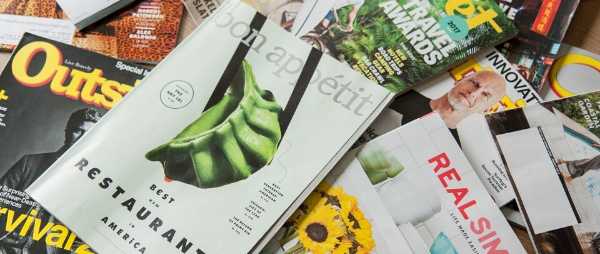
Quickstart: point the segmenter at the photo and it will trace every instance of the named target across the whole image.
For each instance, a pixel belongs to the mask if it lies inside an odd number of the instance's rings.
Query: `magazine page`
[[[498,47],[538,92],[544,89],[550,69],[557,56],[563,39],[580,0],[497,0],[498,3],[505,12],[509,19],[513,20],[519,31],[518,36],[499,46]]]
[[[60,19],[63,15],[55,0],[4,0],[0,2],[0,25],[3,29],[0,30],[0,51],[12,51],[18,43],[25,32],[29,32],[55,40],[70,44],[73,38],[75,31],[75,26],[67,20]]]
[[[413,249],[426,251],[433,253],[526,253],[516,236],[487,192],[473,169],[455,141],[441,117],[436,113],[417,120],[379,137],[362,146],[357,156],[361,167],[367,174],[397,226],[408,239],[422,239],[418,241],[409,241]]]
[[[600,94],[594,92],[523,108],[489,115],[483,120],[486,128],[502,150],[503,158],[509,185],[516,190],[516,203],[523,222],[529,232],[538,253],[593,253],[599,250],[595,235],[600,231],[598,216],[600,212],[594,192],[596,179],[595,170],[597,166],[594,159],[600,152],[599,126],[596,119],[599,112]],[[565,224],[563,220],[537,218],[541,215],[534,210],[541,205],[528,202],[523,195],[535,195],[546,197],[536,200],[544,205],[570,205],[572,209],[553,210],[554,213],[562,211],[562,216],[574,216],[578,220]],[[532,191],[527,183],[537,181],[536,176],[543,174],[553,175],[553,181],[547,180],[545,186],[538,191]],[[557,204],[559,198],[554,194],[543,193],[547,188],[562,189],[569,201]],[[546,159],[536,160],[548,165],[544,166],[535,165],[527,167],[531,162],[521,160],[527,156],[535,156],[531,154],[545,155]],[[513,171],[522,172],[536,172],[518,175],[522,181],[515,181]],[[516,137],[522,139],[530,142],[509,142]],[[539,227],[535,220],[542,222],[545,227]],[[535,144],[538,148],[526,148]],[[502,134],[504,141],[499,141]]]
[[[551,68],[547,83],[542,90],[541,95],[546,101],[573,96],[577,94],[587,93],[599,90],[598,84],[600,84],[600,56],[580,48],[572,46],[566,44],[562,44],[561,49],[558,54],[558,58],[554,62]]]
[[[402,93],[461,62],[467,57],[476,53],[481,49],[494,46],[516,35],[517,30],[512,23],[493,0],[470,1],[456,0],[427,1],[413,0],[406,1],[394,0],[376,0],[372,1],[356,0],[317,1],[313,0],[279,0],[273,1],[245,0],[291,33],[324,52],[350,65],[354,69],[372,80],[394,92]]]
[[[222,4],[225,0],[181,0],[186,8],[189,14],[192,19],[197,25],[199,24],[216,10],[218,6]]]
[[[509,111],[488,115],[486,121],[489,129],[501,149],[511,186],[515,191],[516,203],[538,253],[593,253],[599,250],[597,236],[600,231],[600,206],[596,196],[598,179],[596,158],[600,153],[600,127],[596,118],[599,112],[600,94],[594,92]],[[543,215],[549,213],[549,208],[542,214],[538,208],[545,205],[568,207],[571,209],[552,209],[555,216],[546,219]],[[532,188],[532,182],[540,181],[537,176],[550,177],[540,189]],[[541,198],[532,201],[528,198],[536,195]],[[517,138],[521,142],[513,142]],[[520,172],[533,172],[527,174]]]
[[[109,18],[89,27],[83,32],[78,32],[73,41],[74,45],[117,58],[130,61],[144,63],[159,63],[177,44],[177,39],[183,13],[183,5],[180,0],[144,0]]]
[[[432,112],[440,113],[455,137],[462,137],[463,132],[458,124],[473,114],[491,113],[524,106],[528,104],[539,103],[542,99],[537,93],[499,51],[492,48],[481,52],[476,56],[469,59],[464,63],[452,69],[448,73],[437,77],[396,98],[384,113],[387,115],[379,117],[359,141],[363,143],[399,126],[410,122]]]
[[[315,253],[323,252],[330,253],[407,253],[413,253],[407,241],[396,226],[366,175],[355,158],[355,152],[349,152],[336,166],[324,181],[309,196],[264,249],[260,252],[264,254]]]
[[[313,181],[320,182],[369,124],[371,119],[385,107],[394,95],[329,57],[325,56],[291,35],[244,3],[232,1],[222,6],[145,78],[141,87],[133,91],[120,105],[109,112],[99,124],[61,157],[41,178],[28,188],[28,193],[54,214],[100,253],[126,253],[130,252],[161,253],[247,253],[278,220],[287,220],[282,215]],[[73,200],[68,205],[62,200]]]
[[[502,206],[511,201],[514,197],[503,168],[499,153],[493,139],[483,124],[483,114],[492,113],[539,103],[543,100],[538,94],[498,50],[488,49],[449,71],[447,75],[443,75],[428,82],[396,98],[384,112],[387,116],[378,118],[363,135],[357,143],[362,144],[387,132],[393,126],[397,127],[410,122],[432,112],[442,113],[442,117],[474,168],[477,174],[497,205]]]
[[[478,175],[497,205],[502,206],[513,200],[514,195],[504,171],[499,153],[492,137],[484,126],[483,115],[526,106],[543,101],[538,94],[498,50],[489,49],[472,58],[448,72],[448,75],[443,75],[396,98],[388,107],[387,114],[395,117],[378,118],[375,122],[361,138],[359,142],[363,143],[388,131],[388,128],[377,128],[381,126],[399,126],[410,122],[432,112],[439,112]]]
[[[538,127],[502,134],[496,136],[504,157],[511,179],[514,183],[517,203],[523,213],[527,227],[534,240],[534,245],[538,253],[584,253],[581,248],[574,242],[575,238],[569,238],[569,227],[581,223],[580,218],[572,199],[560,175],[560,171],[554,159],[557,154],[551,150],[550,143],[554,141],[551,136],[546,136],[545,128]],[[554,234],[559,236],[553,240],[543,239]],[[585,253],[590,253],[589,248]]]
[[[84,1],[78,0],[56,0],[71,22],[80,30],[102,19],[118,10],[127,6],[136,0],[88,0]]]
[[[122,99],[149,71],[148,69],[30,34],[25,34],[6,67],[0,76],[0,139],[3,147],[0,151],[0,202],[4,216],[0,217],[0,253],[91,253],[89,246],[78,239],[75,233],[65,227],[60,221],[24,192],[53,162],[97,122],[104,113]]]

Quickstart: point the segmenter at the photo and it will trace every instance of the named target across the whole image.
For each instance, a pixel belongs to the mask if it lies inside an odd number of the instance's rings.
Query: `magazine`
[[[57,2],[68,17],[71,22],[75,25],[78,30],[81,30],[92,24],[129,5],[137,0],[88,0],[84,1],[78,0],[54,0]]]
[[[62,19],[63,15],[56,3],[56,0],[4,0],[0,2],[0,27],[3,27],[0,31],[0,51],[12,51],[18,43],[25,32],[29,32],[69,44],[71,43],[76,28],[67,20]]]
[[[356,0],[317,1],[279,0],[273,1],[245,0],[290,32],[320,50],[348,64],[357,71],[393,92],[404,93],[414,86],[447,70],[481,49],[494,46],[516,35],[517,29],[493,0],[434,0],[420,1],[376,0],[372,1]]]
[[[26,191],[100,253],[144,252],[149,253],[248,253],[274,224],[287,221],[286,209],[296,210],[302,201],[326,175],[394,95],[343,65],[294,37],[244,3],[229,0],[204,22],[144,79],[142,87],[133,91],[127,98],[60,158]]]
[[[507,204],[514,199],[514,195],[501,160],[500,154],[486,125],[483,117],[474,117],[460,125],[458,129],[462,128],[467,135],[461,136],[461,147],[480,176],[484,181],[484,183],[498,204],[502,206]],[[570,46],[566,46],[561,49],[560,56],[552,66],[547,85],[542,92],[544,100],[549,100],[572,96],[587,92],[598,91],[597,85],[597,81],[600,81],[600,76],[595,66],[600,66],[598,62],[598,56],[584,50]],[[516,204],[512,204],[511,207],[516,208]]]
[[[88,27],[83,31],[75,32],[75,28],[67,18],[54,0],[38,0],[12,1],[0,2],[0,26],[8,28],[0,31],[0,50],[11,51],[19,40],[20,36],[25,32],[29,32],[116,58],[139,63],[155,64],[162,60],[177,44],[178,34],[183,13],[183,4],[178,0],[142,0]]]
[[[514,21],[519,30],[518,36],[498,47],[538,92],[543,89],[552,64],[557,57],[558,52],[561,46],[561,42],[568,28],[572,18],[579,3],[579,0],[497,0],[499,5],[505,12],[509,19]]]
[[[0,138],[3,147],[0,151],[0,199],[2,216],[0,220],[0,253],[91,253],[89,246],[78,239],[75,233],[65,227],[60,221],[23,191],[48,169],[51,164],[97,122],[104,113],[122,99],[150,70],[31,34],[25,34],[13,54],[8,64],[0,76]]]
[[[197,26],[199,24],[217,9],[218,6],[222,4],[225,0],[181,0],[185,6],[190,16]]]
[[[577,94],[587,93],[599,90],[600,78],[600,56],[580,48],[565,44],[562,44],[558,57],[551,67],[549,76],[542,90],[541,95],[546,101],[573,96]]]
[[[530,106],[520,109],[493,114],[486,117],[486,125],[502,153],[502,157],[511,186],[514,190],[518,208],[535,247],[538,253],[597,253],[600,249],[600,234],[598,188],[600,181],[598,158],[600,151],[598,116],[599,112],[600,93],[596,92]]]
[[[473,114],[491,113],[524,106],[528,104],[539,103],[542,99],[537,93],[499,51],[492,48],[481,52],[464,63],[452,69],[446,74],[433,79],[396,98],[384,112],[358,141],[363,143],[399,126],[412,121],[432,112],[440,113],[442,117],[458,141],[461,132],[459,123]]]
[[[394,254],[401,253],[408,254],[413,253],[407,241],[394,223],[365,173],[360,167],[359,163],[355,158],[355,151],[346,154],[322,183],[309,196],[277,233],[261,253],[266,254],[341,253],[365,253]]]
[[[143,63],[159,63],[177,44],[178,34],[183,13],[183,6],[180,0],[143,0],[130,8],[118,13],[107,20],[102,21],[89,27],[83,32],[78,32],[73,41],[74,45],[124,60]]]
[[[458,146],[441,117],[436,113],[419,119],[375,139],[361,147],[356,157],[357,163],[350,166],[361,167],[367,174],[397,226],[406,238],[414,251],[420,253],[526,253],[516,236],[480,181],[477,175]]]

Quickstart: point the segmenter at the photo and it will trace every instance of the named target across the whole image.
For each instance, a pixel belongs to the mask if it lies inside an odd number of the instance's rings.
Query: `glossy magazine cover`
[[[402,93],[426,80],[458,64],[481,49],[494,46],[514,36],[517,31],[512,23],[493,0],[474,1],[440,0],[377,0],[373,1],[355,0],[318,1],[312,0],[301,1],[291,0],[264,1],[246,0],[274,21],[296,36],[328,54],[347,64],[370,79],[394,92]]]
[[[293,209],[297,198],[312,189],[311,182],[320,182],[379,112],[385,107],[393,95],[335,60],[322,54],[286,32],[244,3],[229,1],[204,22],[144,79],[140,88],[133,91],[120,105],[109,112],[98,125],[69,150],[37,181],[27,191],[100,253],[248,253],[274,224],[287,219],[281,215],[288,209]],[[64,204],[64,199],[71,200],[71,204]]]
[[[0,198],[2,215],[0,219],[0,253],[91,253],[89,246],[78,239],[75,233],[63,225],[58,219],[27,195],[24,190],[49,168],[51,164],[97,122],[105,112],[115,106],[150,70],[141,67],[30,34],[25,34],[6,67],[0,76],[0,138],[2,145],[0,152]]]
[[[482,184],[479,178],[462,152],[444,122],[438,114],[431,114],[385,134],[360,147],[356,159],[359,163],[351,164],[365,171],[395,223],[407,240],[415,253],[462,253],[526,253],[516,236]]]
[[[513,39],[503,44],[498,47],[539,93],[546,84],[550,69],[550,67],[557,57],[562,41],[580,0],[497,0],[499,5],[505,12],[509,19],[514,21],[519,30],[519,34]]]

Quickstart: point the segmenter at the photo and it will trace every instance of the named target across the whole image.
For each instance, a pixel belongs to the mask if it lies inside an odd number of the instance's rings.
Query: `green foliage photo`
[[[339,54],[343,55],[345,60],[352,65],[357,63],[365,56],[374,61],[374,55],[379,47],[401,49],[409,59],[404,64],[402,76],[390,75],[385,76],[386,81],[383,85],[396,92],[403,91],[412,85],[431,77],[433,73],[438,73],[460,63],[467,57],[477,52],[480,48],[496,45],[516,34],[516,30],[511,21],[506,18],[501,10],[493,0],[473,0],[476,9],[480,8],[487,9],[491,8],[497,12],[500,18],[495,19],[499,26],[505,29],[502,33],[497,33],[488,25],[483,25],[469,31],[468,36],[464,39],[456,42],[457,46],[450,56],[432,66],[428,65],[410,44],[397,26],[388,17],[379,5],[387,0],[366,0],[359,10],[357,17],[353,25],[354,31],[349,34],[338,28],[332,28],[334,44]],[[444,8],[448,0],[430,0],[431,5],[428,11],[430,16],[438,21],[445,16]],[[341,28],[347,26],[348,14],[353,6],[347,6],[337,11]],[[406,4],[406,0],[397,0],[400,5]]]

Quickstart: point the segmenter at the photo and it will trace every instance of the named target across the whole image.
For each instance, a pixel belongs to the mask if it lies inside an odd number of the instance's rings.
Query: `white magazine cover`
[[[357,158],[361,163],[354,166],[361,166],[375,187],[397,226],[408,240],[413,250],[417,253],[447,254],[484,253],[526,253],[523,247],[504,217],[487,192],[473,169],[455,141],[445,124],[438,114],[431,114],[385,134],[360,147]]]
[[[383,254],[412,253],[409,244],[395,224],[356,158],[355,150],[347,153],[327,177],[309,196],[263,250],[261,254],[286,254],[317,253],[321,252],[330,253],[374,253]]]
[[[147,76],[141,89],[130,94],[74,146],[69,150],[28,189],[28,193],[100,253],[163,253],[247,253],[278,220],[287,220],[281,216],[303,193],[311,191],[307,186],[314,181],[320,182],[392,97],[391,93],[314,49],[287,33],[245,4],[229,0]]]
[[[134,0],[84,0],[86,1],[78,0],[56,0],[65,13],[73,24],[80,30],[121,9],[136,1]]]

